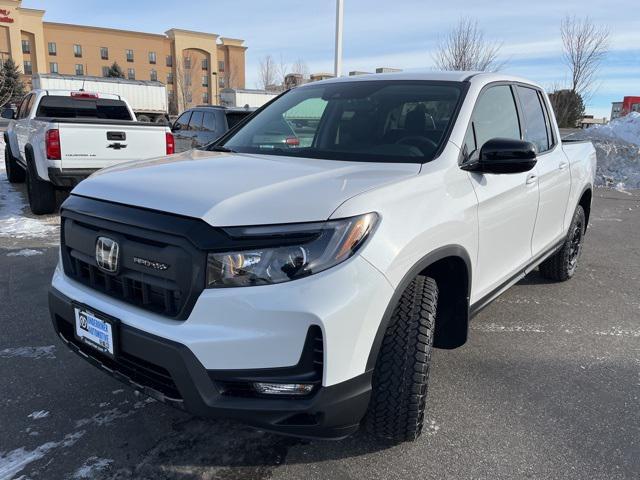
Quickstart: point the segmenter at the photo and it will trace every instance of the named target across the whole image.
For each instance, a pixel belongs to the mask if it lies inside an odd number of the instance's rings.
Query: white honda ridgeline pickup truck
[[[68,347],[98,367],[148,395],[198,415],[238,419],[262,429],[305,437],[342,438],[364,424],[374,435],[396,442],[416,439],[422,430],[432,347],[454,348],[466,343],[469,318],[536,267],[543,277],[561,282],[574,276],[590,214],[596,158],[591,143],[563,143],[546,95],[538,84],[501,74],[459,73],[400,73],[341,78],[301,86],[284,93],[202,151],[194,150],[167,158],[131,163],[100,171],[77,186],[62,207],[61,260],[53,277],[49,300],[54,328]]]
[[[65,90],[34,90],[24,97],[14,119],[4,134],[5,148],[5,162],[8,180],[12,183],[27,181],[27,194],[31,210],[35,214],[52,213],[56,207],[56,189],[69,189],[98,169],[131,160],[144,159],[174,153],[174,140],[169,128],[163,125],[136,122],[136,117],[126,100],[117,95]]]

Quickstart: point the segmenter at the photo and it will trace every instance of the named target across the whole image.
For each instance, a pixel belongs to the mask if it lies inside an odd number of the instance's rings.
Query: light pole
[[[342,64],[342,42],[343,20],[343,0],[336,0],[336,22],[335,45],[334,72],[335,77],[341,76]]]

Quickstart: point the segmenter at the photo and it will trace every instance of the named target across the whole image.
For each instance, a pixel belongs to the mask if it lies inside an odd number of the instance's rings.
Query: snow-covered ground
[[[568,138],[581,139],[588,139],[592,141],[597,151],[597,172],[596,185],[620,189],[640,189],[640,113],[633,112],[628,115],[612,121],[607,125],[598,125],[572,134]]]
[[[35,217],[29,212],[23,185],[17,186],[10,184],[7,179],[4,161],[4,141],[0,140],[0,238],[19,239],[41,239],[57,243],[59,227],[59,219],[58,215]]]

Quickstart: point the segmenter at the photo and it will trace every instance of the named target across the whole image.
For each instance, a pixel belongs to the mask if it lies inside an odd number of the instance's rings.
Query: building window
[[[185,96],[186,98],[187,103],[191,103],[192,101],[192,93],[191,91],[187,91]]]
[[[209,102],[209,97],[208,92],[203,92],[202,97],[202,103],[208,104]]]
[[[153,81],[157,81],[158,79],[157,71],[154,69],[153,68],[150,72],[150,80]]]
[[[79,76],[83,76],[84,74],[84,65],[82,64],[76,64],[75,67],[75,74]]]
[[[167,55],[166,58],[166,66],[168,67],[172,67],[173,65],[173,59],[172,55]]]
[[[166,82],[168,84],[173,84],[173,75],[172,73],[168,73],[167,75]]]
[[[81,58],[82,56],[82,46],[78,44],[75,44],[73,48],[74,50],[74,56],[77,58]]]
[[[110,67],[108,66],[102,66],[102,76],[104,77],[108,77],[109,75]]]
[[[31,53],[30,45],[30,41],[27,39],[23,39],[22,42],[22,53],[29,54]]]
[[[32,75],[32,62],[30,61],[24,61],[24,74],[27,75]]]
[[[204,58],[201,63],[202,70],[208,70],[209,68],[209,63],[207,58]]]
[[[131,80],[135,80],[135,69],[133,68],[128,68],[127,78]]]
[[[148,55],[149,63],[152,64],[156,64],[156,52],[149,52]]]
[[[224,72],[225,70],[225,62],[222,60],[218,62],[218,68],[219,72]]]
[[[49,55],[53,56],[57,55],[57,46],[55,42],[49,42],[48,45],[48,51]]]
[[[134,51],[131,49],[127,49],[126,52],[126,61],[129,62],[133,62],[134,60]]]
[[[203,75],[202,78],[202,86],[204,87],[208,87],[209,85],[209,79],[208,75]]]
[[[49,65],[50,74],[51,73],[55,74],[59,73],[58,67],[58,63],[54,62],[50,62]]]
[[[226,84],[225,77],[221,76],[218,79],[218,84],[219,88],[225,88]]]
[[[184,57],[184,68],[186,69],[190,69],[191,67],[191,57]]]
[[[109,58],[109,52],[107,47],[101,47],[100,50],[100,55],[102,60],[108,60]]]
[[[190,74],[186,74],[184,75],[185,85],[190,86],[192,85],[192,78]]]

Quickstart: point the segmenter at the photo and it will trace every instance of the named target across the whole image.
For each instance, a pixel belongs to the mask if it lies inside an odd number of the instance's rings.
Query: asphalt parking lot
[[[613,479],[640,478],[640,192],[598,190],[579,271],[571,282],[552,285],[533,273],[482,312],[472,323],[469,342],[461,349],[434,353],[426,426],[423,436],[415,443],[389,448],[361,434],[339,442],[301,441],[256,431],[237,423],[197,419],[140,396],[67,351],[51,329],[47,306],[47,287],[57,259],[58,221],[56,216],[33,218],[23,212],[25,189],[10,187],[0,172],[0,479],[159,479],[406,479],[410,478],[475,479]]]

